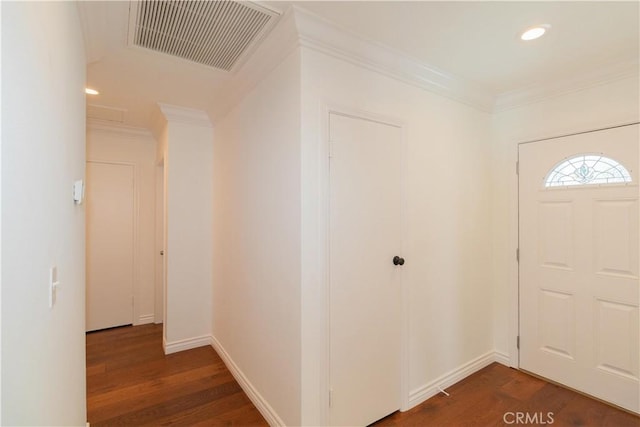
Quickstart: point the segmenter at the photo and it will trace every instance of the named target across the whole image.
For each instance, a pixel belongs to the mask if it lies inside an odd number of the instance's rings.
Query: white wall
[[[161,144],[166,147],[164,162],[166,181],[166,261],[165,320],[164,328],[165,351],[169,353],[210,343],[212,310],[212,203],[213,131],[210,125],[193,124],[169,118],[166,127],[166,138],[161,138]]]
[[[491,264],[490,116],[473,108],[309,49],[302,49],[302,82],[303,234],[302,333],[303,375],[303,424],[320,423],[322,384],[317,381],[322,364],[318,343],[322,339],[321,302],[326,284],[318,259],[322,257],[325,225],[322,209],[322,187],[326,182],[326,141],[327,105],[375,114],[404,122],[407,142],[407,221],[403,257],[408,261],[403,268],[408,310],[408,396],[402,396],[413,404],[427,396],[431,390],[426,386],[433,380],[493,350]]]
[[[70,2],[2,3],[2,243],[2,425],[84,425],[86,421],[85,390],[85,313],[84,206],[75,206],[72,199],[72,181],[83,178],[85,165],[85,62],[81,30],[75,3]],[[50,309],[48,303],[49,269],[57,265],[60,284],[56,304]]]
[[[87,161],[106,162],[123,162],[134,165],[135,171],[135,228],[136,232],[134,254],[134,308],[133,318],[134,324],[152,323],[155,319],[155,262],[161,260],[156,257],[155,236],[156,231],[155,226],[155,164],[156,152],[155,141],[149,132],[142,129],[134,129],[90,122],[87,128]]]
[[[216,125],[214,157],[214,230],[213,335],[260,394],[287,425],[300,425],[300,256],[300,70],[300,57],[297,51],[289,56]]]
[[[492,203],[494,262],[492,268],[494,291],[494,329],[496,350],[510,354],[512,366],[517,366],[516,336],[517,332],[517,265],[515,261],[515,252],[517,245],[517,180],[515,172],[515,163],[517,159],[517,143],[526,141],[607,127],[640,120],[640,90],[637,76],[595,86],[587,89],[554,97],[547,100],[497,113],[493,115],[492,184],[494,189]]]

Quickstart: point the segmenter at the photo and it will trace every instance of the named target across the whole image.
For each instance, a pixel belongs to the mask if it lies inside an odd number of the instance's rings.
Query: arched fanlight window
[[[545,181],[545,187],[551,187],[585,185],[613,184],[633,182],[631,176],[628,170],[618,162],[610,158],[597,154],[580,154],[564,160],[555,166],[547,175]]]

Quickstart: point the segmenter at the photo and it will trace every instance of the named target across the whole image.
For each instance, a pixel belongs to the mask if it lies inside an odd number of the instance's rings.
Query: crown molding
[[[213,126],[208,115],[205,111],[189,108],[167,104],[162,103],[158,103],[158,106],[162,114],[166,119],[170,123],[174,122],[183,124],[194,125],[204,127],[213,127]]]
[[[481,86],[434,66],[419,61],[403,53],[382,44],[365,38],[297,6],[293,6],[296,23],[301,45],[306,47],[360,66],[406,83],[455,100],[489,113],[493,107],[494,97],[492,93]]]
[[[414,86],[430,91],[487,112],[492,111],[494,98],[492,94],[480,86],[460,78],[452,74],[416,60],[388,47],[362,37],[345,29],[298,6],[293,5],[288,8],[262,43],[249,60],[233,76],[230,83],[222,94],[216,98],[216,103],[212,103],[209,110],[214,121],[222,117],[232,108],[267,75],[298,47],[308,48],[354,64]]]
[[[129,137],[135,138],[146,137],[153,138],[152,132],[147,129],[121,124],[117,124],[113,122],[96,119],[87,119],[86,125],[88,131],[108,133],[114,133]]]
[[[584,73],[579,74],[555,80],[551,83],[537,85],[504,93],[497,96],[494,106],[493,112],[499,112],[538,102],[555,97],[588,89],[593,87],[620,80],[633,77],[637,79],[640,72],[640,66],[637,58],[631,58],[591,69]]]
[[[241,68],[234,72],[229,83],[208,109],[214,121],[222,117],[244,98],[251,90],[297,48],[310,49],[456,101],[488,113],[498,112],[630,77],[637,77],[639,73],[638,58],[625,60],[591,69],[584,73],[556,80],[549,84],[542,84],[497,95],[485,87],[409,56],[387,46],[363,37],[296,5],[288,7],[254,53]]]

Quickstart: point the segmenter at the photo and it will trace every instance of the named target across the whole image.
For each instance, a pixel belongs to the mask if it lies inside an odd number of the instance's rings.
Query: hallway
[[[206,346],[165,356],[162,350],[162,325],[149,324],[135,327],[127,326],[87,334],[87,402],[88,420],[92,426],[126,425],[243,426],[267,426],[265,420],[247,397],[219,357],[211,347]],[[407,412],[397,412],[379,421],[375,426],[483,426],[506,425],[520,413],[539,417],[539,421],[547,421],[550,412],[555,426],[599,426],[640,427],[640,418],[574,392],[501,365],[494,363],[447,389],[449,397],[439,394]]]

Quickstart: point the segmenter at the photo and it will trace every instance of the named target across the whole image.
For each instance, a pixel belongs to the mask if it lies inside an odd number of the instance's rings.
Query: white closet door
[[[330,142],[331,146],[330,175],[330,382],[331,391],[330,420],[331,425],[350,426],[367,425],[399,409],[400,405],[401,295],[400,275],[402,267],[393,263],[394,256],[401,256],[402,153],[400,128],[372,121],[330,114]]]
[[[133,323],[134,239],[134,188],[135,170],[132,165],[92,162],[87,162],[86,213],[86,269],[87,279],[86,312],[86,327],[88,331],[129,324]]]

